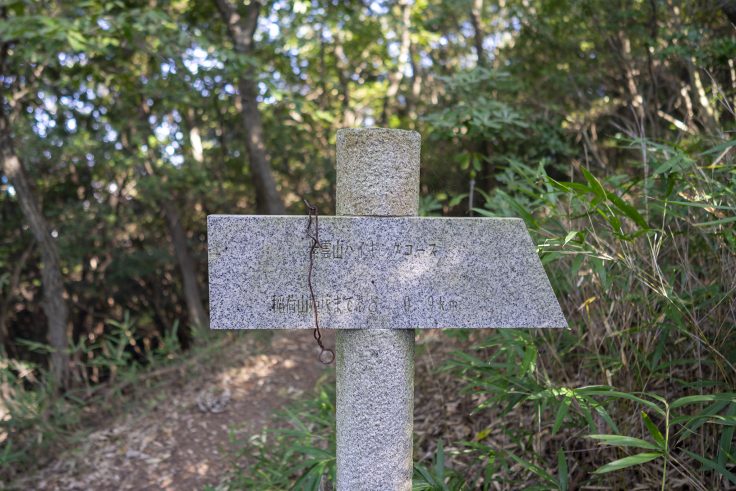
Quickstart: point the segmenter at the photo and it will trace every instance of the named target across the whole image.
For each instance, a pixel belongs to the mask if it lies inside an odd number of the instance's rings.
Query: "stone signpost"
[[[510,218],[418,218],[420,137],[416,132],[372,128],[337,131],[337,217],[319,217],[319,246],[314,250],[312,281],[320,328],[337,329],[336,348],[337,402],[337,486],[339,490],[410,490],[412,471],[414,328],[562,328],[567,324],[522,220]],[[307,280],[312,241],[306,232],[307,216],[240,216],[216,215],[208,217],[208,237],[211,329],[314,329],[313,305]]]

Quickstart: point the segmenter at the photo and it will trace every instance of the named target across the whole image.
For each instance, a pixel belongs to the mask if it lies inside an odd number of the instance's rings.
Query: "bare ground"
[[[223,489],[229,472],[235,468],[233,439],[246,440],[262,431],[276,412],[289,403],[310,395],[316,385],[334,378],[334,365],[324,366],[318,360],[319,351],[309,330],[248,333],[245,337],[219,333],[227,337],[217,344],[220,348],[201,359],[188,359],[178,368],[156,378],[155,384],[134,388],[127,398],[126,406],[114,411],[115,417],[99,416],[86,423],[87,430],[79,433],[66,449],[49,458],[39,469],[13,482],[8,488],[14,490],[184,490]],[[458,345],[457,341],[436,330],[418,331],[415,382],[415,459],[426,464],[432,459],[438,440],[444,438],[446,451],[453,450],[448,441],[469,438],[480,429],[470,414],[473,404],[449,374],[439,369]],[[324,331],[325,346],[334,347],[334,331]],[[247,465],[240,456],[237,466]]]
[[[317,360],[318,351],[309,331],[280,331],[254,339],[241,336],[221,344],[222,348],[198,363],[190,364],[161,378],[153,388],[140,389],[141,396],[111,420],[97,421],[94,428],[78,436],[78,442],[54,457],[39,470],[12,483],[10,489],[67,490],[193,490],[210,486],[216,488],[223,483],[231,466],[232,437],[244,438],[259,432],[278,409],[311,390],[322,376],[335,367],[326,368]],[[327,333],[326,345],[334,346],[334,335]]]

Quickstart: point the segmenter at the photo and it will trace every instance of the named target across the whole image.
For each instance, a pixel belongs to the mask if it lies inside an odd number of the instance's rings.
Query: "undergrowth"
[[[147,378],[181,361],[182,350],[178,340],[177,323],[167,335],[158,338],[154,344],[142,344],[135,337],[134,321],[127,312],[121,320],[108,319],[104,334],[94,339],[86,338],[69,347],[70,357],[75,361],[72,371],[75,383],[61,394],[51,383],[45,366],[0,356],[0,480],[7,482],[19,472],[25,472],[44,462],[46,456],[52,455],[89,422],[102,416],[130,398],[131,392]],[[33,351],[46,352],[51,349],[47,344],[20,341]]]
[[[278,414],[276,427],[266,428],[260,433],[241,440],[233,432],[231,437],[235,447],[241,449],[232,455],[232,475],[229,481],[229,489],[322,489],[326,482],[335,482],[335,399],[334,382],[327,382],[323,379],[317,383],[317,394],[313,397],[293,404]],[[249,464],[243,465],[244,460]]]
[[[446,434],[426,448],[417,448],[416,455],[432,455],[415,463],[413,489],[430,490],[497,489],[578,489],[582,487],[704,490],[736,488],[736,393],[736,337],[736,171],[733,154],[734,140],[705,147],[700,140],[675,146],[643,141],[620,141],[619,146],[646,150],[646,160],[634,159],[624,167],[636,172],[599,177],[583,166],[574,169],[574,179],[566,183],[548,176],[543,163],[533,167],[511,160],[498,178],[500,184],[474,212],[484,216],[519,216],[526,221],[570,325],[568,330],[548,331],[508,330],[443,333],[461,347],[439,369],[450,378],[459,408],[467,413],[472,434],[462,440]],[[82,426],[86,408],[108,405],[157,368],[176,363],[181,353],[175,330],[154,345],[141,346],[133,336],[133,322],[128,316],[109,323],[104,335],[69,348],[75,363],[76,384],[61,396],[48,383],[42,367],[5,358],[0,361],[2,412],[0,420],[0,478],[9,479],[14,469],[27,468]],[[229,489],[332,489],[335,477],[334,385],[323,380],[315,397],[285,409],[271,428],[243,441],[231,436],[241,450],[232,455]],[[27,343],[29,349],[48,350],[44,345]]]
[[[736,488],[736,393],[736,336],[736,170],[732,153],[736,140],[705,146],[700,140],[675,146],[650,141],[618,141],[619,146],[647,152],[627,165],[640,178],[627,174],[596,176],[582,165],[574,170],[574,180],[565,183],[548,176],[542,163],[535,167],[510,161],[499,179],[500,185],[475,212],[484,216],[518,216],[526,220],[571,328],[558,331],[495,330],[484,334],[461,332],[456,335],[470,347],[455,353],[442,367],[463,390],[458,394],[473,426],[471,439],[437,442],[430,462],[416,462],[413,487],[424,490],[499,489],[577,489],[581,487],[708,490]],[[315,398],[285,412],[273,428],[242,444],[250,465],[236,468],[230,489],[329,489],[335,481],[334,395],[328,386]]]

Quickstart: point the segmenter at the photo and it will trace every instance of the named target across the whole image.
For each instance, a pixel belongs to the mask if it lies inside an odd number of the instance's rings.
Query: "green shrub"
[[[480,482],[496,481],[514,487],[522,482],[542,488],[566,489],[568,484],[555,469],[567,468],[577,484],[621,486],[633,480],[666,489],[679,485],[696,489],[715,489],[735,480],[733,438],[736,408],[736,344],[734,334],[736,247],[733,224],[736,220],[736,176],[729,150],[736,142],[724,142],[703,151],[701,140],[680,146],[624,141],[619,144],[646,148],[647,164],[634,160],[627,165],[635,176],[615,175],[600,179],[581,165],[575,182],[558,182],[547,175],[542,165],[533,168],[511,161],[502,176],[503,188],[488,196],[484,208],[475,211],[485,216],[521,216],[532,232],[572,328],[562,332],[496,331],[466,353],[459,353],[450,366],[480,402],[478,412],[493,407],[502,413],[533,414],[533,426],[503,425],[505,441],[494,441],[481,434],[469,443],[479,460],[492,453]],[[604,449],[589,452],[591,439],[605,445]],[[604,478],[599,475],[624,469],[628,471]]]
[[[584,485],[622,488],[632,481],[659,489],[685,488],[707,490],[736,485],[734,433],[736,426],[736,343],[734,314],[736,285],[736,174],[729,151],[736,143],[731,140],[702,150],[700,140],[679,146],[620,141],[619,146],[647,150],[647,164],[633,159],[629,166],[643,178],[617,174],[602,178],[581,166],[573,182],[558,182],[547,175],[543,164],[533,167],[510,161],[499,177],[500,187],[485,197],[485,206],[475,211],[484,216],[519,216],[526,220],[571,326],[561,331],[494,330],[455,355],[443,368],[459,381],[467,400],[473,401],[474,437],[452,445],[463,450],[448,454],[440,441],[431,463],[416,463],[413,489],[573,489]],[[315,398],[285,411],[276,428],[253,438],[243,450],[256,460],[247,468],[239,469],[231,483],[234,489],[318,489],[326,482],[334,482],[334,388],[326,385]],[[447,462],[465,463],[463,474]],[[433,200],[425,200],[425,209],[431,211]],[[459,332],[457,339],[478,335]]]
[[[270,429],[266,428],[259,434],[250,437],[242,441],[233,436],[233,442],[239,450],[233,454],[232,476],[229,481],[228,489],[260,489],[277,490],[281,489],[314,490],[322,489],[326,482],[335,483],[335,393],[334,382],[326,383],[322,380],[318,384],[319,388],[316,396],[294,404],[279,413],[277,427]],[[244,466],[240,463],[244,460],[251,461],[250,465]]]
[[[83,412],[91,406],[103,411],[112,407],[111,401],[122,396],[124,390],[136,386],[145,370],[160,366],[175,359],[181,351],[177,336],[178,323],[174,324],[173,329],[154,346],[141,346],[134,337],[135,320],[126,312],[120,321],[108,319],[106,333],[94,340],[84,339],[69,347],[71,360],[75,360],[73,369],[75,384],[61,395],[51,382],[46,367],[2,356],[0,360],[0,479],[8,479],[45,461],[42,456],[51,454],[50,449],[59,447],[65,440],[83,427]],[[20,340],[29,350],[48,353],[51,348],[45,344]]]

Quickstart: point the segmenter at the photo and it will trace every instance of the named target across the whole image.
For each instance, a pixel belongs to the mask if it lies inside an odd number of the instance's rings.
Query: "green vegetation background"
[[[415,489],[576,489],[586,486],[711,490],[736,487],[736,337],[736,172],[734,148],[736,89],[736,1],[431,0],[248,2],[174,0],[46,2],[0,1],[0,155],[3,160],[0,193],[0,472],[4,480],[32,468],[35,457],[81,424],[76,408],[93,403],[100,387],[111,387],[206,343],[206,214],[304,212],[302,196],[328,214],[334,210],[334,141],[337,128],[374,125],[415,129],[423,135],[421,207],[423,215],[521,216],[531,230],[571,327],[565,332],[498,331],[483,335],[458,333],[460,349],[442,369],[475,404],[473,435],[464,441],[443,434],[431,445],[432,459],[416,463]],[[233,470],[232,488],[317,489],[334,475],[333,395],[329,385],[309,401],[282,416],[291,426],[244,443],[243,452],[258,456],[258,466]],[[535,414],[529,425],[515,424],[510,414]]]

